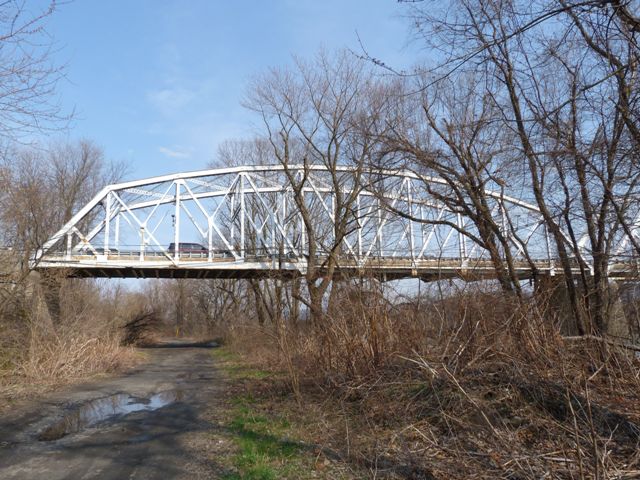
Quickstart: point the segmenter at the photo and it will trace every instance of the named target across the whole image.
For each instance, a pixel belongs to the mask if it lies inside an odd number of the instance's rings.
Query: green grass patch
[[[229,364],[223,367],[229,376],[234,379],[252,379],[261,380],[270,377],[271,373],[266,371],[252,368],[238,364]]]
[[[244,394],[231,398],[227,413],[226,431],[236,448],[236,452],[229,460],[233,471],[221,476],[225,480],[298,480],[322,478],[336,480],[354,478],[323,462],[318,470],[318,455],[316,448],[297,440],[302,424],[293,416],[293,424],[289,420],[290,410],[284,405],[274,404],[270,399],[261,398],[260,389],[246,388]],[[232,380],[243,380],[239,384],[246,386],[264,384],[263,379],[267,378],[271,381],[276,381],[282,377],[280,373],[261,370],[247,365],[239,355],[224,346],[211,351],[218,367]]]
[[[211,354],[213,358],[221,361],[237,361],[238,356],[225,347],[219,347],[211,350]]]
[[[220,347],[212,350],[211,355],[220,362],[224,362],[218,366],[223,370],[233,379],[250,379],[261,380],[272,376],[271,372],[250,367],[245,365],[240,361],[238,356],[225,347]]]
[[[234,397],[231,401],[230,418],[227,427],[233,441],[237,448],[237,452],[231,459],[235,471],[222,477],[226,480],[258,480],[299,479],[308,477],[307,473],[313,470],[313,457],[307,457],[304,445],[290,439],[290,422],[276,415],[260,413],[260,402],[250,393]],[[212,351],[213,357],[219,361],[218,365],[231,379],[250,380],[261,380],[273,375],[269,372],[247,366],[237,355],[223,347]]]
[[[304,472],[309,471],[309,467],[305,465],[305,446],[286,437],[287,431],[290,425],[288,421],[284,419],[266,416],[255,411],[255,399],[243,395],[234,399],[232,417],[228,427],[239,452],[233,457],[233,464],[237,471],[224,477],[227,480],[267,480],[285,478],[304,478]]]

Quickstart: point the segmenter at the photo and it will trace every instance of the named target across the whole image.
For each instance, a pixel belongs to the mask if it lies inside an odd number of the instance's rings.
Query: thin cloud
[[[158,146],[158,151],[168,157],[173,158],[180,159],[189,158],[190,154],[187,152],[176,149],[167,148],[167,147],[160,146],[159,148]]]
[[[168,88],[147,92],[147,100],[157,109],[164,114],[168,115],[172,114],[188,105],[196,96],[195,92],[182,88],[179,87],[175,88]]]

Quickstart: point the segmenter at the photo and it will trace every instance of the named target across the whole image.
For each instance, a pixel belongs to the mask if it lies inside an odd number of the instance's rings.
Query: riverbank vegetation
[[[640,412],[637,405],[640,363],[633,351],[592,340],[565,340],[538,303],[515,307],[499,293],[473,290],[450,295],[447,299],[407,298],[395,303],[369,292],[366,299],[350,291],[328,315],[326,323],[315,325],[258,325],[253,321],[231,322],[224,328],[226,348],[240,355],[241,364],[272,374],[243,379],[244,393],[252,395],[255,415],[277,415],[297,426],[295,440],[315,445],[334,462],[338,462],[357,478],[634,478],[640,473],[638,451]],[[603,347],[607,350],[607,362],[601,362]]]

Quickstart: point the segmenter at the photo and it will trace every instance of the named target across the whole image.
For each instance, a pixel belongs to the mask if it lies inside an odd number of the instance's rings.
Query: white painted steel
[[[123,269],[139,269],[284,270],[305,271],[309,235],[296,204],[290,179],[306,179],[301,189],[305,203],[314,213],[318,226],[328,240],[320,249],[319,256],[328,255],[334,234],[336,196],[329,171],[321,165],[293,166],[272,165],[236,167],[174,174],[111,185],[104,188],[45,244],[32,262],[41,268]],[[398,268],[414,272],[431,262],[436,270],[490,269],[487,252],[469,238],[477,233],[469,220],[435,200],[425,187],[447,189],[443,179],[422,176],[410,171],[379,170],[366,172],[364,186],[357,192],[351,192],[357,170],[339,166],[333,173],[342,177],[343,195],[357,193],[351,220],[353,227],[341,244],[342,263],[352,268],[392,268],[381,264],[392,258]],[[534,259],[539,270],[555,274],[555,255],[538,209],[533,204],[487,189],[487,197],[493,202],[492,211],[510,243],[511,255],[522,265],[523,277],[531,267],[525,261],[525,251]],[[629,239],[621,237],[612,261],[617,265],[628,260],[625,254]],[[185,243],[202,245],[201,257],[195,257],[194,247],[184,247]],[[508,218],[518,218],[517,231],[511,233]],[[588,254],[581,252],[581,260],[590,265]],[[176,244],[173,252],[168,251],[168,243]]]

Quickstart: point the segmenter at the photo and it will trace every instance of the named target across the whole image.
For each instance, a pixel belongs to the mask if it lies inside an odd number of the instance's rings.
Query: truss
[[[444,180],[419,176],[408,171],[379,171],[365,173],[362,181],[356,182],[355,176],[363,173],[343,166],[332,173],[321,166],[279,166],[250,166],[182,173],[111,185],[104,188],[46,243],[33,260],[39,269],[66,269],[69,275],[119,277],[239,277],[304,274],[311,260],[321,266],[332,251],[339,255],[339,272],[349,275],[368,271],[385,278],[417,276],[427,279],[455,276],[490,277],[493,271],[487,252],[471,240],[477,233],[469,220],[433,199],[426,187],[447,188]],[[555,255],[538,209],[529,203],[491,191],[487,192],[496,221],[502,228],[520,275],[528,277],[534,268],[552,275],[556,272]],[[309,236],[294,194],[294,187],[299,187],[304,204],[313,217],[315,237],[320,245],[315,259],[309,259]],[[352,195],[353,200],[347,215],[347,233],[335,250],[337,201]],[[621,239],[618,254],[623,256],[625,239]]]

